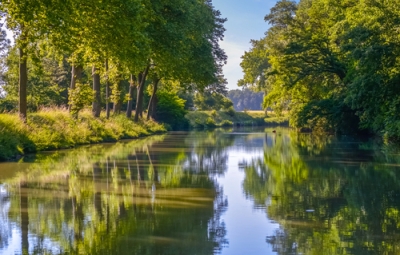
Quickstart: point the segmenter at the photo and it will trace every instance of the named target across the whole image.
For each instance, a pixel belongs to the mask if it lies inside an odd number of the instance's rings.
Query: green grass
[[[238,125],[243,126],[250,126],[255,125],[262,126],[267,125],[284,126],[288,126],[288,116],[280,117],[277,116],[273,113],[269,112],[267,117],[264,111],[247,111],[243,112],[221,111],[194,111],[187,113],[185,117],[189,122],[190,127],[195,128],[207,128],[217,126],[217,127]]]
[[[165,127],[153,121],[143,121],[136,123],[122,115],[114,116],[107,119],[103,115],[99,118],[94,118],[89,110],[82,111],[77,119],[72,118],[68,111],[64,109],[52,109],[41,110],[40,112],[28,114],[28,120],[26,124],[21,121],[17,114],[0,114],[0,160],[6,160],[15,156],[30,152],[68,148],[78,145],[113,141],[117,141],[121,139],[142,137],[157,133],[161,133],[166,131]]]

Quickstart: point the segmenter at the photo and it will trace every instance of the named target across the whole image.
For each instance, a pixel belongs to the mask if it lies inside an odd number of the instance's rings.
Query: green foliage
[[[238,86],[250,87],[254,90],[259,91],[265,90],[267,86],[266,75],[267,71],[270,66],[268,59],[268,53],[265,38],[260,40],[251,40],[252,47],[251,51],[245,53],[242,57],[242,61],[240,65],[244,71],[244,78],[238,81]],[[241,106],[239,105],[237,109],[243,110],[246,106]],[[258,104],[254,110],[258,110],[260,106]],[[246,88],[243,93],[250,92]]]
[[[213,118],[209,117],[206,119],[205,126],[207,126],[205,127],[212,128],[217,126]]]
[[[166,131],[164,127],[152,121],[144,121],[136,124],[132,120],[120,115],[107,119],[102,116],[99,118],[94,118],[89,110],[82,111],[78,118],[72,118],[67,109],[43,109],[37,113],[30,113],[26,126],[19,118],[17,114],[0,114],[0,130],[2,135],[0,137],[0,160],[4,160],[17,155],[36,151],[69,148],[81,144],[95,143],[105,141],[115,141],[126,138],[136,138]]]
[[[28,108],[35,111],[44,106],[61,105],[67,105],[67,89],[70,83],[70,67],[64,58],[60,63],[54,56],[52,56],[44,53],[43,50],[38,47],[36,54],[32,54],[27,60],[27,66],[29,74],[28,78],[27,97]],[[0,111],[9,111],[10,107],[17,108],[18,104],[19,71],[18,66],[19,62],[17,54],[17,49],[15,46],[9,50],[8,55],[1,59],[2,64],[7,68],[2,69],[0,74],[4,83],[2,86],[3,94],[3,98],[0,99]]]
[[[17,98],[15,98],[8,96],[8,97],[0,98],[0,112],[13,112],[16,110],[18,103],[18,102]]]
[[[270,107],[276,112],[290,111],[290,124],[295,127],[310,127],[331,132],[350,133],[370,130],[393,137],[400,136],[400,120],[397,113],[400,109],[398,98],[400,94],[398,83],[400,79],[400,67],[397,61],[400,55],[395,28],[400,25],[398,17],[400,13],[394,1],[355,1],[348,3],[329,0],[317,0],[313,1],[303,0],[298,2],[283,0],[277,2],[265,19],[271,26],[265,37],[258,41],[253,41],[253,48],[243,56],[242,67],[245,74],[241,84],[259,87],[266,92],[264,107]]]
[[[215,118],[217,115],[217,111],[216,110],[212,110],[211,113],[212,118]]]
[[[287,117],[269,117],[264,119],[266,125],[269,126],[289,126],[289,118]]]
[[[187,123],[184,117],[187,111],[184,109],[185,101],[177,96],[174,92],[163,90],[159,90],[157,93],[158,104],[156,110],[156,120],[163,123],[170,125],[172,129],[187,128]]]
[[[219,126],[224,127],[228,127],[233,126],[233,122],[229,120],[222,120],[219,124]]]
[[[194,101],[194,105],[197,109],[198,110],[216,110],[227,109],[232,106],[233,106],[233,104],[231,100],[220,93],[212,92],[208,92],[206,91],[202,93],[199,92],[195,94]]]
[[[234,106],[232,106],[224,110],[224,112],[227,112],[225,113],[231,117],[234,117],[236,113],[236,112],[233,107]]]
[[[30,130],[21,122],[16,114],[0,114],[0,162],[5,160],[24,153],[24,151],[35,151],[35,145],[30,141],[28,135]]]
[[[69,89],[69,104],[71,107],[71,111],[72,115],[77,116],[79,112],[80,111],[85,107],[90,105],[92,103],[94,96],[94,92],[90,86],[89,84],[83,84],[78,82],[75,86],[76,86],[75,89]]]
[[[319,130],[326,131],[343,134],[353,134],[358,132],[359,120],[354,111],[349,107],[343,103],[343,98],[342,100],[324,99],[325,100],[313,101],[310,102],[302,108],[290,120],[293,126],[309,128],[315,130]]]
[[[238,111],[242,111],[246,109],[251,110],[262,110],[262,106],[264,93],[262,92],[254,92],[247,88],[245,88],[241,90],[231,90],[229,91],[227,96],[232,102],[235,110]]]
[[[225,111],[191,111],[186,114],[185,117],[189,123],[189,126],[193,128],[201,128],[217,126],[231,126],[235,125],[246,126],[251,126],[255,125],[262,126],[267,124],[272,124],[272,122],[268,123],[267,119],[264,120],[264,111],[253,112],[249,111],[248,113],[240,112],[235,112],[231,107],[233,114],[229,112]],[[279,125],[287,126],[287,117],[284,121],[273,123]]]
[[[221,13],[215,9],[211,1],[160,1],[128,0],[103,1],[87,0],[83,6],[80,0],[65,1],[61,0],[50,1],[12,1],[0,1],[0,10],[8,28],[14,32],[16,45],[9,52],[7,58],[2,58],[1,68],[3,81],[1,96],[6,98],[0,111],[10,109],[9,104],[17,101],[19,87],[25,88],[24,78],[19,85],[19,72],[24,70],[28,72],[28,107],[30,111],[35,111],[41,107],[52,105],[70,105],[75,116],[88,102],[89,92],[80,85],[96,81],[96,100],[94,107],[98,110],[100,101],[99,77],[113,85],[111,97],[106,99],[114,103],[117,112],[121,106],[121,101],[126,100],[126,83],[121,82],[131,75],[146,87],[147,71],[149,77],[176,81],[182,88],[188,84],[195,90],[209,89],[220,92],[226,90],[226,82],[222,74],[222,67],[228,57],[218,44],[223,37],[225,19],[221,17]],[[141,114],[144,87],[139,88],[136,112]],[[0,30],[0,52],[6,48],[5,32]],[[28,63],[28,69],[19,67],[26,59]],[[67,86],[71,86],[70,97],[67,102]],[[69,81],[71,66],[75,75]],[[22,102],[26,102],[24,93],[20,93]],[[18,49],[22,56],[23,61],[19,61]],[[89,67],[97,71],[92,74]],[[25,111],[25,107],[21,107],[20,111]],[[74,86],[76,80],[80,84]],[[105,69],[105,62],[109,63]]]

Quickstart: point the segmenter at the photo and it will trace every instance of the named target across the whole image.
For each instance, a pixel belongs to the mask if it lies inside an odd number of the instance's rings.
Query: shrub
[[[234,106],[232,106],[228,107],[228,108],[224,110],[230,117],[234,117],[236,113],[236,112],[233,107]]]
[[[216,110],[212,110],[211,112],[211,116],[214,118],[218,117],[217,116],[217,111]]]
[[[92,88],[89,84],[84,84],[77,82],[75,86],[76,86],[75,89],[70,89],[69,92],[69,103],[71,107],[71,113],[75,116],[77,116],[80,110],[81,111],[85,106],[89,106],[92,102],[94,97],[94,92]]]
[[[208,117],[205,124],[206,127],[211,127],[209,128],[215,127],[217,126],[214,120],[210,117]]]
[[[185,104],[185,100],[178,97],[175,93],[163,90],[157,91],[157,96],[158,102],[156,110],[156,120],[163,123],[166,123],[172,127],[172,129],[179,129],[188,127],[188,122],[185,118],[186,111],[184,108]]]

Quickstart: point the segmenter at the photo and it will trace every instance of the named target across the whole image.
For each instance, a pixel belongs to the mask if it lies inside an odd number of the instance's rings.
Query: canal
[[[398,149],[380,144],[369,139],[297,133],[288,129],[263,128],[207,131],[173,132],[144,139],[79,147],[75,149],[29,155],[18,162],[0,163],[0,254],[113,254],[170,255],[221,254],[225,255],[258,254],[400,254],[400,154]]]

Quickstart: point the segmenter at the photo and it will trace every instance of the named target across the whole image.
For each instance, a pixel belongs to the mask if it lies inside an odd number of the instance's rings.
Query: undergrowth
[[[89,110],[85,110],[80,113],[78,118],[73,118],[66,109],[50,108],[52,109],[43,109],[36,113],[29,113],[26,125],[20,120],[17,114],[0,114],[0,160],[6,160],[15,156],[30,152],[67,148],[73,147],[77,145],[104,142],[115,141],[128,138],[136,138],[166,131],[164,126],[152,121],[143,120],[138,123],[122,115],[113,116],[108,119],[103,115],[99,118],[94,118]]]

